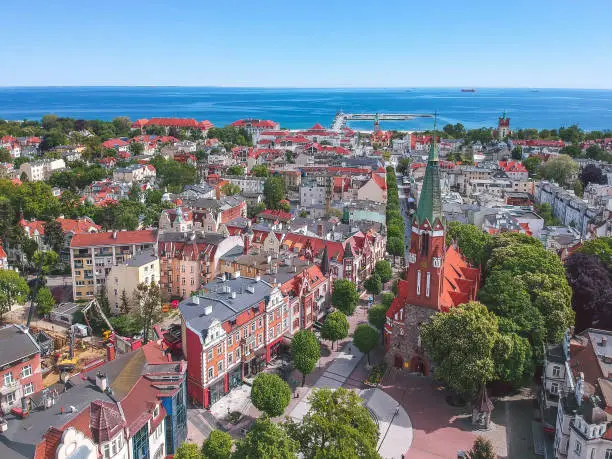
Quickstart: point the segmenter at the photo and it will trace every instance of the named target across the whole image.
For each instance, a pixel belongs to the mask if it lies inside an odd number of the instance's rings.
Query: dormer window
[[[159,405],[156,405],[153,410],[153,417],[154,419],[158,417],[159,415]]]

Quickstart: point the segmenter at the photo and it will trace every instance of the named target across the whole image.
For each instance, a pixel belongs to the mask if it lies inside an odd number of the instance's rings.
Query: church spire
[[[437,113],[434,116],[434,130],[428,158],[428,161],[417,208],[416,215],[419,224],[422,224],[427,218],[431,225],[436,218],[442,218],[442,212],[440,182],[439,157],[436,142],[436,129]]]

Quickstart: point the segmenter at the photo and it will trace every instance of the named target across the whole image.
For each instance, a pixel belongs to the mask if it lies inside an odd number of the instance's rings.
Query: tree
[[[130,301],[127,293],[125,289],[123,289],[121,293],[120,302],[120,310],[122,314],[128,314],[130,310]]]
[[[403,237],[389,237],[387,240],[387,252],[395,257],[398,256],[402,256],[404,253],[404,248]]]
[[[286,198],[286,194],[285,183],[282,177],[276,176],[268,177],[264,183],[264,188],[263,193],[264,197],[264,201],[268,209],[278,209],[281,201]]]
[[[0,163],[8,163],[12,162],[12,158],[9,151],[5,148],[0,148]]]
[[[254,459],[263,458],[286,459],[295,459],[299,446],[298,442],[289,437],[285,429],[271,422],[269,418],[264,417],[256,420],[251,429],[243,439],[237,442],[236,450],[232,457],[236,459]]]
[[[359,324],[356,328],[353,337],[353,341],[354,345],[358,348],[360,352],[365,353],[367,356],[368,364],[370,364],[370,351],[374,349],[378,342],[378,331],[367,324]]]
[[[467,459],[496,459],[496,455],[492,444],[490,440],[483,438],[485,437],[478,436],[474,443],[472,448],[467,454]]]
[[[593,164],[587,164],[581,172],[579,178],[585,188],[589,183],[602,184],[607,184],[607,177],[600,168]]]
[[[471,302],[442,313],[436,313],[429,322],[421,325],[421,334],[423,345],[429,356],[436,364],[434,372],[436,378],[442,381],[457,394],[471,396],[482,386],[494,378],[494,363],[492,353],[498,334],[498,320],[494,313],[489,312],[485,306],[476,302]],[[470,339],[464,338],[470,335]]]
[[[562,154],[570,156],[573,158],[577,158],[581,156],[582,156],[582,152],[581,148],[577,145],[569,145],[562,147],[559,153]]]
[[[368,321],[371,325],[379,330],[382,330],[386,321],[386,313],[388,308],[381,304],[376,305],[369,309],[368,314]]]
[[[267,166],[266,166],[262,164],[258,164],[258,165],[253,166],[251,170],[251,174],[256,177],[268,177],[270,174],[268,169]]]
[[[16,303],[24,303],[29,292],[29,288],[25,279],[19,276],[17,272],[10,270],[0,270],[0,322],[3,318],[4,314],[11,310]]]
[[[398,172],[403,175],[407,175],[410,169],[411,159],[407,157],[403,157],[398,160],[397,168],[396,166],[397,172]]]
[[[321,329],[321,337],[326,340],[332,341],[332,349],[335,342],[345,338],[348,336],[349,324],[345,314],[340,311],[335,311],[329,314],[328,314]]]
[[[233,440],[229,433],[217,430],[213,430],[203,444],[201,453],[202,452],[204,459],[230,459]]]
[[[562,186],[569,186],[573,178],[578,173],[578,164],[572,160],[571,156],[565,155],[560,155],[542,164],[539,169],[540,175],[544,178],[555,182]]]
[[[521,146],[517,146],[512,149],[511,156],[513,160],[517,160],[518,161],[522,160],[523,150]]]
[[[495,343],[492,354],[494,361],[496,378],[512,385],[515,387],[519,387],[527,382],[532,375],[533,371],[533,366],[531,346],[527,338],[522,337],[515,333],[500,333]]]
[[[596,255],[612,274],[612,237],[599,237],[584,242],[577,252]]]
[[[333,290],[331,301],[333,306],[344,313],[346,315],[352,315],[356,307],[359,300],[359,294],[354,283],[347,279],[338,279],[334,281]]]
[[[289,420],[286,424],[286,429],[291,437],[299,442],[299,449],[305,459],[332,458],[380,458],[376,450],[379,434],[378,427],[363,404],[363,400],[354,392],[342,387],[333,390],[328,388],[314,390],[309,398],[310,409],[299,424]]]
[[[541,158],[537,156],[530,156],[523,161],[523,164],[527,170],[530,176],[534,176],[536,173],[541,163]]]
[[[131,142],[129,145],[129,152],[134,156],[141,155],[144,151],[144,146],[142,143],[138,142]]]
[[[236,176],[243,176],[244,174],[244,170],[241,166],[235,165],[229,167],[226,171],[227,175]]]
[[[46,287],[41,287],[38,291],[36,299],[37,307],[36,305],[36,310],[39,316],[43,316],[49,314],[52,310],[55,304],[55,300],[50,290]]]
[[[256,216],[261,212],[266,209],[266,205],[262,202],[257,204],[253,206],[251,205],[247,205],[247,217],[252,219]]]
[[[240,193],[241,191],[240,187],[238,185],[228,182],[221,187],[221,192],[226,196],[232,196]]]
[[[275,374],[261,373],[255,377],[251,391],[251,399],[254,406],[261,411],[270,417],[276,417],[283,414],[291,399],[291,390],[288,384]]]
[[[579,333],[588,328],[593,327],[608,330],[612,325],[612,280],[608,269],[597,255],[576,251],[569,256],[565,263],[567,280],[573,291],[572,300],[572,307],[576,314],[575,331]]]
[[[45,223],[44,228],[45,238],[50,248],[57,253],[60,253],[63,249],[65,245],[65,238],[63,230],[61,224],[56,220],[51,220]]]
[[[553,214],[553,210],[551,205],[547,203],[543,203],[536,207],[538,215],[544,219],[545,226],[556,226],[561,225],[559,221]]]
[[[378,295],[382,290],[382,283],[377,273],[373,273],[364,283],[364,287],[368,293],[374,295]]]
[[[559,137],[564,141],[574,144],[578,143],[584,139],[584,132],[576,125],[572,125],[567,128],[561,127],[558,132]]]
[[[480,229],[476,226],[453,221],[448,224],[446,235],[447,242],[449,245],[452,241],[456,241],[461,253],[467,258],[469,262],[475,266],[479,266],[486,263],[487,249],[491,241],[491,236]]]
[[[585,156],[590,159],[599,160],[606,160],[608,159],[608,155],[605,151],[600,145],[595,144],[588,147],[585,152]]]
[[[311,373],[320,357],[320,344],[314,333],[309,330],[299,330],[294,336],[291,343],[291,354],[294,365],[302,374],[302,386],[304,385],[306,375]]]
[[[388,310],[396,295],[395,293],[391,292],[383,292],[382,295],[381,301],[381,305],[385,307],[385,310]]]
[[[389,262],[385,260],[378,260],[375,265],[375,270],[376,274],[380,277],[381,282],[384,283],[388,282],[393,276],[392,270],[391,266]]]
[[[161,320],[163,316],[161,308],[162,301],[161,292],[159,285],[152,282],[149,284],[143,283],[139,283],[136,288],[134,294],[134,307],[132,311],[132,315],[138,322],[142,323],[143,329],[143,344],[146,344],[150,338],[153,325]]]
[[[174,455],[174,459],[204,459],[197,445],[192,443],[188,443],[184,442],[177,449]]]

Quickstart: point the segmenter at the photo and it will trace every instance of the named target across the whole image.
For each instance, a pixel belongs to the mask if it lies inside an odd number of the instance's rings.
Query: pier
[[[348,121],[404,121],[416,118],[433,118],[434,114],[412,113],[357,113],[353,114],[340,112],[335,115],[332,125],[332,130],[339,131],[345,127]]]

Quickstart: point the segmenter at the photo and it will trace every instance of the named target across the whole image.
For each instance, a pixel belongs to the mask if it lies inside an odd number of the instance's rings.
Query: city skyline
[[[458,8],[446,1],[431,5],[390,2],[382,7],[359,1],[328,4],[318,1],[287,7],[279,2],[270,2],[265,5],[228,2],[222,4],[202,5],[189,1],[179,7],[151,1],[145,11],[137,4],[120,4],[114,0],[107,2],[104,9],[71,1],[62,2],[59,8],[37,1],[33,4],[11,4],[4,7],[6,43],[2,55],[8,64],[0,77],[0,86],[174,86],[300,88],[505,87],[611,89],[612,64],[604,58],[609,52],[612,40],[606,33],[606,18],[612,14],[612,4],[600,0],[579,6],[570,1],[515,2],[509,10],[505,4],[492,4],[477,0]],[[27,16],[29,27],[22,27]]]

